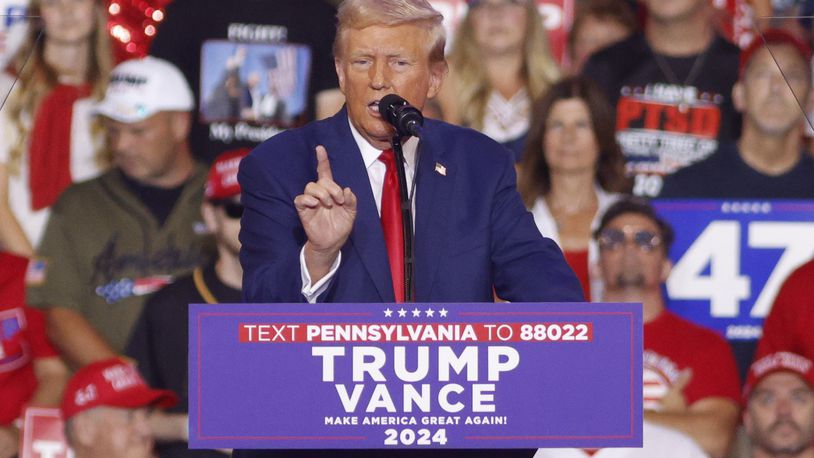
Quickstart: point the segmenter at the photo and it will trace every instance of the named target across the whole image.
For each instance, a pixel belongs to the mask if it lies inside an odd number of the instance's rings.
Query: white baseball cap
[[[131,123],[143,120],[161,111],[191,111],[194,106],[194,99],[191,90],[182,73],[173,64],[161,59],[149,56],[123,62],[114,68],[110,75],[105,97],[95,108],[95,113],[125,123]]]

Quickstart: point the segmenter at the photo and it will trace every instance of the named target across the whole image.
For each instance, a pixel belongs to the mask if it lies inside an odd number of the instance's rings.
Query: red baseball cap
[[[751,365],[748,373],[743,395],[744,403],[747,403],[752,390],[767,376],[779,372],[791,372],[801,377],[808,385],[814,389],[814,363],[810,360],[798,354],[789,352],[776,352],[765,356],[757,360]]]
[[[204,193],[207,200],[221,200],[230,198],[239,195],[241,191],[237,178],[240,162],[250,152],[250,148],[240,148],[242,149],[231,150],[219,155],[215,160],[210,169]]]
[[[812,56],[812,51],[809,46],[795,36],[790,33],[780,29],[770,29],[765,31],[762,35],[756,35],[750,44],[740,54],[739,76],[743,77],[744,72],[754,54],[760,49],[768,45],[791,45],[808,64],[811,60]]]
[[[68,419],[79,413],[93,408],[102,406],[128,408],[135,408],[151,406],[172,407],[178,402],[178,398],[172,391],[150,389],[139,374],[135,367],[117,358],[112,358],[87,365],[76,372],[68,382],[64,392],[61,407],[63,418]]]

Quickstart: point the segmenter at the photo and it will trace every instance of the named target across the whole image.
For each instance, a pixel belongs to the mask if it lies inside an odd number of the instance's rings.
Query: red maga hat
[[[748,399],[753,389],[765,378],[773,373],[782,372],[788,372],[793,373],[801,377],[810,387],[814,388],[814,363],[807,358],[795,353],[787,352],[777,352],[769,354],[758,359],[751,365],[748,373],[743,395],[744,403],[748,402]]]
[[[137,408],[150,406],[173,407],[178,401],[178,397],[171,391],[150,389],[139,374],[135,367],[117,358],[92,363],[78,370],[67,384],[63,397],[61,407],[63,418],[67,420],[77,414],[90,409],[101,406],[127,408]]]
[[[221,200],[230,198],[239,195],[241,191],[237,178],[240,162],[251,150],[247,148],[242,148],[225,152],[216,158],[210,169],[204,193],[207,200]]]
[[[791,45],[808,64],[811,60],[812,56],[812,51],[809,46],[795,36],[790,33],[780,29],[770,29],[763,32],[762,36],[756,35],[750,44],[742,51],[740,56],[739,73],[741,78],[748,64],[755,53],[766,45]]]

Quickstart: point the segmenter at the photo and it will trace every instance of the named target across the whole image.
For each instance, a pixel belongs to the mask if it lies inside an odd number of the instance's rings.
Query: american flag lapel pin
[[[435,171],[439,174],[443,176],[446,176],[447,171],[445,166],[440,163],[436,162],[435,167]]]

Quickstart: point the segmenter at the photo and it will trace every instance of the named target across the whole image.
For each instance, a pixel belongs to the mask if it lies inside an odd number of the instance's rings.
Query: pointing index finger
[[[316,146],[317,168],[318,180],[322,180],[324,179],[328,180],[333,181],[331,168],[330,163],[328,157],[327,150],[321,145]]]

